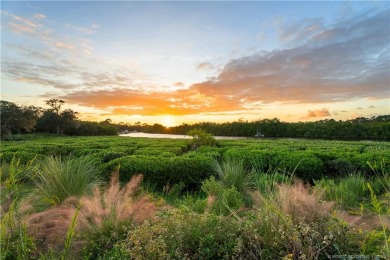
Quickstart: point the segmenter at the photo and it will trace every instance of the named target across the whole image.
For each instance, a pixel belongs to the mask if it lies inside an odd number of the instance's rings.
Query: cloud
[[[37,17],[29,23],[26,19],[10,16],[15,24],[22,27],[13,30],[39,35],[45,48],[22,48],[15,50],[24,59],[16,60],[2,59],[3,72],[10,78],[56,89],[62,91],[61,97],[69,103],[106,110],[114,114],[171,115],[199,114],[210,115],[236,115],[260,109],[266,103],[295,103],[299,104],[328,103],[353,100],[364,98],[380,99],[388,96],[390,81],[388,72],[390,56],[389,37],[389,10],[374,13],[370,13],[331,25],[325,25],[321,19],[307,19],[279,30],[279,36],[289,47],[268,51],[264,51],[228,61],[216,76],[185,88],[181,81],[172,84],[180,89],[173,91],[166,91],[156,83],[122,66],[114,66],[95,57],[80,59],[80,48],[90,53],[93,51],[87,41],[81,43],[59,37],[48,27],[38,23]],[[308,110],[307,118],[323,117],[330,116],[329,109]],[[84,27],[68,26],[85,35],[93,34],[100,27],[93,23],[86,31]],[[215,70],[215,66],[208,62],[198,63],[196,68],[201,71]],[[27,55],[32,61],[25,60]]]
[[[301,44],[305,42],[309,38],[318,33],[323,32],[324,28],[323,22],[321,18],[312,18],[310,19],[305,19],[300,21],[292,22],[285,19],[280,20],[277,24],[278,38],[283,42],[289,45],[297,44]]]
[[[73,50],[75,47],[73,45],[64,43],[62,42],[55,42],[55,46],[58,48],[62,49],[66,49]]]
[[[34,13],[34,18],[39,19],[44,19],[47,17],[45,15],[40,13],[36,13],[35,15]]]
[[[178,115],[208,113],[220,113],[261,109],[264,104],[271,103],[294,103],[299,104],[328,103],[355,100],[363,98],[382,98],[388,95],[389,77],[388,73],[389,63],[389,55],[388,38],[390,34],[387,24],[389,11],[387,10],[350,22],[344,28],[342,23],[325,28],[323,25],[313,28],[319,21],[304,21],[300,29],[308,31],[302,44],[294,47],[276,50],[269,52],[264,51],[237,59],[231,60],[216,77],[203,82],[193,84],[187,89],[182,89],[172,92],[150,91],[118,89],[95,91],[75,91],[62,97],[75,103],[105,109],[112,109],[113,113],[132,113],[132,108],[126,109],[127,106],[143,107],[142,111],[136,113],[145,115],[170,114]],[[325,117],[331,115],[328,108],[307,111],[306,118]],[[209,64],[205,62],[198,65],[199,69],[208,68]],[[348,33],[348,38],[343,34]]]
[[[89,27],[85,27],[75,26],[68,23],[65,23],[64,26],[78,32],[78,33],[86,35],[92,35],[96,33],[99,28],[100,30],[100,25],[95,24],[91,24],[91,26]]]
[[[86,88],[97,90],[107,88],[116,88],[125,87],[130,89],[139,88],[143,84],[144,86],[148,77],[136,71],[95,56],[89,39],[80,37],[76,35],[57,34],[55,31],[64,26],[46,18],[44,14],[35,14],[30,18],[28,18],[1,11],[2,15],[6,16],[7,25],[4,27],[23,39],[17,43],[5,41],[1,43],[5,50],[2,54],[1,61],[2,75],[11,80],[19,82],[25,82],[47,88],[50,92],[54,89],[61,90],[82,90]],[[92,24],[90,28],[95,31],[101,27],[96,24]],[[57,25],[54,30],[48,25]],[[75,30],[82,28],[71,27]]]
[[[60,97],[70,103],[102,109],[110,110],[115,114],[134,114],[134,107],[138,108],[142,106],[143,110],[136,109],[137,114],[148,115],[163,115],[170,114],[175,115],[196,114],[208,112],[217,112],[241,109],[240,103],[235,100],[226,100],[222,99],[218,100],[210,97],[205,96],[192,89],[184,89],[173,91],[145,91],[138,89],[132,89],[116,88],[108,90],[88,91],[73,91]]]
[[[203,63],[198,64],[196,67],[197,70],[204,71],[210,71],[214,69],[214,67],[211,63],[207,62],[203,62]]]
[[[303,44],[294,47],[259,53],[233,60],[227,63],[222,71],[215,79],[195,84],[192,87],[204,95],[216,98],[225,98],[244,99],[249,103],[253,102],[310,103],[333,102],[352,100],[364,98],[381,98],[388,96],[390,80],[388,72],[390,56],[389,40],[389,10],[385,10],[374,15],[361,18],[345,27],[341,24],[336,24],[331,27],[326,28],[319,26],[312,28],[317,23],[313,21],[303,21],[303,25],[298,30],[309,31]],[[340,31],[344,33],[335,33]]]
[[[62,32],[57,34],[57,32],[65,27],[70,29],[83,35],[91,35],[96,33],[100,26],[96,24],[93,24],[89,27],[79,27],[68,24],[58,24],[51,20],[47,20],[45,15],[41,13],[36,13],[30,17],[25,17],[17,15],[4,11],[0,11],[4,18],[5,24],[4,28],[8,29],[14,34],[31,38],[36,40],[35,44],[40,44],[48,48],[53,47],[64,50],[64,49],[71,50],[78,53],[78,55],[86,54],[90,54],[92,48],[88,41],[84,38],[78,37],[78,38],[67,35]],[[56,26],[54,30],[51,26]],[[50,52],[50,49],[46,50]],[[69,42],[71,40],[74,42]]]
[[[4,17],[6,22],[4,27],[8,27],[13,33],[20,35],[21,34],[37,34],[39,30],[42,26],[37,20],[43,19],[33,16],[32,18],[28,18],[20,16],[4,11],[1,10],[0,12]]]
[[[330,116],[331,114],[327,108],[322,108],[324,109],[310,110],[309,110],[306,116],[306,118],[308,118],[323,117]]]

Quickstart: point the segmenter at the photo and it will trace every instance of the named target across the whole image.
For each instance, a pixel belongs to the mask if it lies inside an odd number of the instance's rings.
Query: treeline
[[[77,119],[77,113],[70,109],[61,110],[62,106],[65,102],[58,99],[50,99],[45,102],[51,108],[45,109],[40,107],[30,106],[19,106],[11,102],[5,101],[0,101],[1,125],[1,139],[6,138],[13,134],[38,132],[71,135],[116,135],[124,130],[151,133],[178,134],[183,135],[194,129],[201,129],[214,135],[225,136],[254,137],[258,131],[267,138],[306,138],[321,139],[344,140],[379,140],[390,141],[390,115],[384,115],[368,118],[360,117],[350,120],[345,121],[330,119],[311,122],[297,122],[295,123],[283,122],[276,118],[253,121],[240,121],[221,123],[204,122],[193,124],[184,124],[174,127],[167,128],[160,124],[155,124],[151,125],[138,122],[134,124],[121,123],[117,124],[112,123],[110,119],[100,122],[82,121]]]
[[[46,109],[34,106],[19,106],[14,103],[6,101],[0,101],[1,135],[1,139],[9,138],[13,134],[18,134],[38,132],[41,133],[49,133],[61,135],[116,135],[118,131],[116,126],[112,125],[110,120],[108,119],[102,122],[94,122],[77,120],[77,112],[70,109],[61,110],[62,106],[65,102],[59,99],[51,99],[46,101],[46,103],[50,108]]]
[[[142,124],[127,125],[125,124],[117,125],[120,131],[126,130],[151,133],[184,134],[193,129],[199,128],[215,135],[222,136],[254,137],[258,130],[267,138],[306,138],[321,139],[344,140],[381,140],[390,141],[390,115],[384,115],[370,118],[359,117],[355,119],[343,121],[338,121],[330,119],[312,122],[297,122],[295,123],[283,122],[276,118],[272,119],[266,119],[249,122],[250,121],[239,121],[224,123],[219,123],[205,122],[193,124],[183,124],[179,126],[167,128],[159,124],[150,125]]]

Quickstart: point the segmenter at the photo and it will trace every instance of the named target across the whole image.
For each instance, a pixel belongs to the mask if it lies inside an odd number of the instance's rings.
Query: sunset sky
[[[46,106],[44,100],[58,98],[65,100],[65,107],[78,111],[80,119],[98,121],[108,118],[115,122],[159,123],[167,126],[204,121],[224,122],[242,119],[248,121],[276,117],[283,121],[313,121],[332,118],[344,120],[361,116],[368,117],[390,113],[390,2],[375,1],[359,2],[328,1],[324,2],[187,2],[71,1],[29,2],[1,1],[1,99],[24,105]]]

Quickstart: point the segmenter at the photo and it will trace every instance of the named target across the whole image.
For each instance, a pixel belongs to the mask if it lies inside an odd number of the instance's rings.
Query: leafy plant
[[[187,131],[187,135],[192,136],[193,138],[190,143],[190,148],[191,150],[195,150],[200,147],[203,146],[215,146],[217,145],[217,141],[216,140],[213,136],[212,134],[208,133],[202,129],[193,129],[188,132]]]
[[[228,187],[224,186],[222,182],[217,182],[213,175],[209,180],[204,181],[202,186],[202,190],[208,195],[206,211],[209,212],[213,212],[220,215],[228,215],[237,210],[244,205],[244,195],[237,190],[235,186]]]
[[[380,222],[382,226],[382,231],[381,229],[380,235],[383,236],[383,245],[381,254],[382,253],[387,257],[385,258],[390,257],[390,237],[388,240],[388,231],[385,225],[385,221],[383,218],[382,213],[384,210],[382,207],[382,205],[378,200],[370,184],[368,183],[367,182],[367,186],[370,192],[371,202],[372,205],[375,213],[376,213],[379,218]],[[386,213],[390,213],[388,208]]]
[[[128,252],[128,257],[132,259],[216,259],[224,259],[229,258],[234,254],[236,243],[236,239],[239,233],[238,223],[233,219],[212,214],[202,214],[183,212],[176,210],[172,210],[162,214],[158,222],[146,222],[129,233],[128,240],[121,244],[124,249]]]

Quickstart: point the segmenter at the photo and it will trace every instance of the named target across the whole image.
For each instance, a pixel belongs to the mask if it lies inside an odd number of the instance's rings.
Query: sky
[[[207,121],[220,122],[243,120],[250,121],[276,117],[283,121],[292,122],[331,119],[341,120],[390,114],[390,1],[250,1],[244,2],[210,1],[115,1],[1,1],[1,99],[21,105],[32,105],[46,107],[45,100],[56,98],[65,100],[64,108],[74,109],[81,120],[102,121],[109,118],[114,122],[160,124],[168,126]]]

